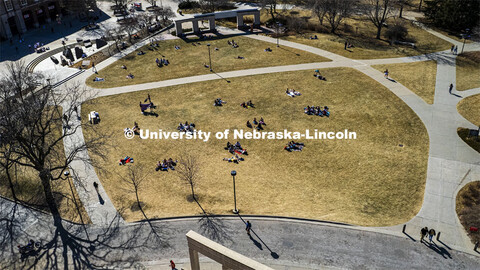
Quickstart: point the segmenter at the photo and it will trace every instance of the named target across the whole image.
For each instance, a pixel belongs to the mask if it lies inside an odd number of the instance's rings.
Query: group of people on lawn
[[[262,116],[258,122],[256,118],[254,118],[252,122],[251,124],[250,122],[248,119],[246,125],[248,128],[253,128],[255,127],[253,125],[255,125],[257,126],[255,128],[258,130],[263,130],[264,128],[262,127],[267,125],[266,124],[263,119]],[[254,124],[252,125],[252,124],[253,123]]]
[[[246,102],[242,102],[241,105],[240,103],[241,107],[246,108],[250,108],[248,107],[253,108],[255,108],[254,105],[251,100],[250,100]]]
[[[189,124],[187,120],[185,123],[186,124],[180,123],[179,126],[177,128],[179,131],[187,133],[187,132],[194,133],[195,131],[195,125],[196,124],[192,123]]]
[[[305,114],[310,115],[325,116],[329,117],[330,115],[329,108],[326,106],[325,105],[323,109],[319,106],[308,106],[304,108],[304,112]]]
[[[164,159],[163,162],[159,161],[157,162],[156,171],[168,171],[168,169],[173,170],[175,170],[175,166],[176,166],[178,161],[176,159],[174,162],[172,158],[167,159],[169,160]]]
[[[238,43],[236,43],[232,38],[232,41],[228,40],[227,43],[227,44],[232,46],[234,48],[238,48],[239,47]]]
[[[226,161],[239,164],[237,163],[240,161],[244,161],[244,158],[239,156],[240,155],[248,155],[247,150],[243,148],[239,142],[238,141],[234,144],[229,143],[231,142],[227,142],[227,146],[224,149],[230,152],[230,153],[234,155],[230,158],[225,158],[222,160]]]

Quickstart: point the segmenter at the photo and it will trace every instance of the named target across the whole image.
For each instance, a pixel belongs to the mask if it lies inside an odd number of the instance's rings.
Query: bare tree
[[[191,190],[192,199],[197,203],[205,214],[207,213],[205,211],[198,202],[194,187],[195,187],[198,179],[199,179],[200,167],[196,157],[190,154],[186,154],[181,157],[178,165],[177,166],[176,170],[180,179],[181,180],[190,186]]]
[[[278,0],[261,0],[261,6],[264,8],[268,9],[268,11],[273,21],[277,20],[275,15],[277,12],[277,8]]]
[[[142,190],[143,184],[144,179],[145,180],[146,176],[143,167],[140,165],[134,165],[132,166],[128,166],[126,174],[121,176],[122,181],[128,185],[128,186],[127,190],[132,191],[135,195],[138,208],[142,213],[145,219],[148,220],[148,218],[143,210],[142,204],[139,197],[139,192],[141,188]]]
[[[395,0],[397,1],[397,5],[399,9],[399,18],[402,18],[403,14],[403,10],[405,5],[409,5],[411,1],[412,0]]]
[[[132,37],[135,32],[138,31],[139,27],[138,19],[137,16],[132,16],[125,18],[122,22],[121,26],[121,30],[125,32],[128,36],[128,40],[130,44],[133,44]]]
[[[109,40],[113,40],[115,44],[116,48],[116,49],[119,53],[120,49],[120,45],[122,41],[123,37],[123,33],[121,27],[117,25],[112,25],[114,26],[105,26],[105,37]],[[112,53],[109,48],[109,52],[111,56],[112,54]]]
[[[381,39],[381,31],[386,21],[391,14],[394,7],[395,1],[393,0],[368,0],[368,3],[364,6],[365,8],[366,14],[370,20],[375,26],[377,29],[376,39]]]
[[[344,18],[349,17],[351,13],[356,5],[357,0],[324,0],[325,10],[325,16],[327,20],[330,25],[330,29],[331,33],[335,33],[336,30],[342,22]]]
[[[320,25],[323,25],[324,18],[327,11],[328,6],[326,0],[307,0],[305,3],[306,5],[317,17],[319,19]]]
[[[83,127],[82,123],[72,121],[75,109],[87,95],[86,91],[74,85],[68,89],[53,88],[42,75],[29,73],[22,63],[12,63],[7,66],[6,73],[0,83],[0,109],[2,117],[0,121],[0,130],[2,131],[1,144],[9,146],[0,148],[0,156],[3,160],[3,164],[14,164],[33,169],[38,172],[39,179],[42,185],[47,205],[53,217],[55,225],[61,227],[61,216],[52,189],[52,181],[62,178],[63,172],[67,170],[72,161],[83,159],[78,154],[89,149],[90,153],[104,157],[100,148],[104,143],[104,137],[96,137],[87,141],[79,142],[73,139],[78,129]],[[72,140],[69,151],[65,152],[63,140]]]

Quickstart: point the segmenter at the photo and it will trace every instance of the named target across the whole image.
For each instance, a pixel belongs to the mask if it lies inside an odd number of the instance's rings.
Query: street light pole
[[[276,30],[277,44],[276,46],[279,47],[279,24],[277,20],[276,23]]]
[[[234,214],[238,214],[239,212],[238,208],[237,210],[236,201],[236,194],[235,181],[236,171],[234,170],[230,172],[232,173],[231,174],[233,178],[233,182],[234,198],[234,208],[233,212]]]
[[[207,44],[209,55],[209,67],[211,72],[212,72],[212,68],[211,57],[210,48],[210,44],[209,43]]]

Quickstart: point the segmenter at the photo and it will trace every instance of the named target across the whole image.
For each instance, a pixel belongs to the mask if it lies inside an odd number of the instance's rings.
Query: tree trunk
[[[197,201],[194,191],[194,187],[195,186],[191,185],[192,198],[196,201]]]
[[[418,9],[419,13],[421,10],[423,0],[420,0],[419,6]]]
[[[15,202],[18,200],[15,192],[14,187],[13,181],[11,177],[10,171],[7,165],[7,169],[4,171],[6,171],[6,175],[8,180],[10,189],[12,194],[12,197]]]
[[[400,7],[399,18],[402,18],[403,10],[403,6],[404,8],[403,3]]]
[[[40,177],[47,204],[52,215],[54,219],[54,225],[58,226],[59,224],[61,227],[61,217],[56,203],[53,195],[50,182],[51,180],[51,175],[47,168],[42,171],[40,171],[39,176]]]
[[[380,39],[381,37],[381,27],[382,29],[381,23],[377,28],[377,30],[376,39]]]

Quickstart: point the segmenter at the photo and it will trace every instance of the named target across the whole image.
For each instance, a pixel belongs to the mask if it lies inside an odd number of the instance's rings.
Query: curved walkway
[[[458,114],[455,106],[461,98],[448,94],[448,85],[455,82],[455,57],[447,52],[435,53],[423,56],[373,60],[353,60],[304,45],[281,40],[280,45],[308,51],[332,59],[332,62],[305,64],[244,70],[211,74],[131,86],[97,90],[98,95],[101,96],[215,79],[220,77],[227,78],[268,73],[331,67],[352,67],[382,84],[404,101],[419,117],[427,128],[430,139],[430,147],[427,177],[423,206],[419,213],[407,223],[407,233],[416,237],[421,226],[435,227],[441,234],[441,239],[448,251],[444,248],[435,251],[439,254],[454,253],[450,248],[472,253],[473,246],[466,236],[465,232],[459,223],[455,211],[455,195],[462,186],[471,181],[480,180],[480,155],[470,148],[456,135],[457,126],[474,126]],[[339,262],[342,251],[353,258],[363,258],[352,265],[368,266],[375,262],[392,267],[404,265],[397,261],[388,262],[393,257],[398,257],[411,262],[411,257],[424,252],[409,246],[405,252],[402,248],[402,241],[410,243],[406,238],[391,238],[385,234],[401,235],[401,225],[391,227],[373,228],[352,227],[356,230],[351,234],[338,228],[332,231],[323,231],[322,226],[315,225],[311,230],[303,231],[295,223],[286,223],[281,226],[274,222],[267,220],[272,224],[264,226],[276,249],[290,249],[289,256],[293,256],[292,261],[304,259],[315,265],[338,265],[343,266]],[[438,62],[436,87],[434,104],[429,105],[404,86],[385,79],[382,73],[374,69],[369,65],[418,61],[422,61],[434,58]],[[92,197],[91,183],[97,179],[93,168],[72,164],[72,169],[84,177],[85,192],[78,191],[90,217],[95,216],[112,217],[103,220],[92,218],[95,225],[106,226],[117,213],[113,207],[89,208]],[[235,237],[235,244],[232,248],[248,256],[252,253],[251,242],[244,246],[241,238]],[[325,248],[340,248],[328,257],[310,252],[321,250]],[[358,241],[358,246],[342,247],[341,243],[335,243],[337,239],[346,243],[353,240],[344,235],[350,235]],[[120,57],[120,55],[96,65],[99,71]],[[248,37],[276,43],[276,40],[268,37],[252,35]],[[364,231],[381,232],[381,235],[371,234],[372,238],[362,239],[361,235],[368,234]],[[466,44],[466,50],[478,50],[479,44]],[[86,72],[75,79],[83,83],[89,74]],[[392,249],[392,254],[380,255]],[[178,222],[181,227],[189,222]],[[237,228],[244,224],[237,221]],[[66,150],[71,142],[65,142]],[[419,258],[414,262],[421,262],[424,258]],[[463,265],[447,265],[456,268]],[[372,251],[367,254],[362,254],[365,250]],[[79,136],[77,140],[82,140],[84,136]],[[436,33],[438,37],[448,38]],[[131,224],[121,228],[130,228]],[[412,266],[422,268],[420,264]],[[478,92],[477,88],[470,93]],[[171,236],[179,237],[178,233]],[[325,241],[327,245],[320,245]],[[292,255],[293,251],[299,254]]]

